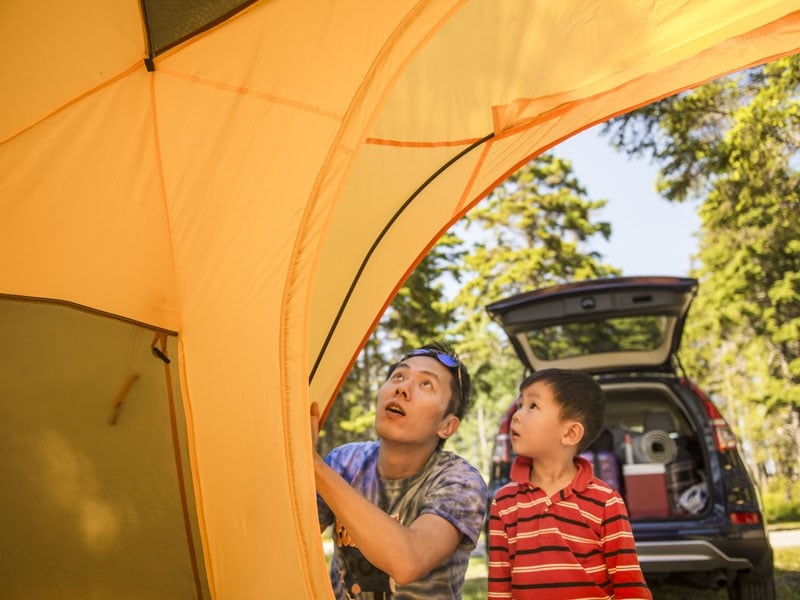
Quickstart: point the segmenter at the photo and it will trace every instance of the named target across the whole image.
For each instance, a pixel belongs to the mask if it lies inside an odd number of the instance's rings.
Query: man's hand
[[[310,421],[312,437],[312,449],[316,452],[319,434],[320,424],[320,413],[318,403],[313,402],[310,408]]]

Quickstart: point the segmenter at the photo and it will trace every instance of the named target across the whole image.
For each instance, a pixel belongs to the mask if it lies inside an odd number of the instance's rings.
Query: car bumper
[[[675,540],[673,541],[645,542],[637,542],[636,547],[640,563],[644,573],[658,573],[725,570],[748,570],[753,568],[753,564],[749,559],[730,556],[709,542],[700,540]]]

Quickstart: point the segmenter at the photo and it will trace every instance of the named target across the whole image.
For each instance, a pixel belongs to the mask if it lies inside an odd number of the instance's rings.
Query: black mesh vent
[[[142,0],[142,7],[148,38],[150,59],[173,46],[224,20],[256,0]]]

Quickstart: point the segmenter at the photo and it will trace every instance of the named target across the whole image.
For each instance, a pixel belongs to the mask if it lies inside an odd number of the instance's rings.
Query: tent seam
[[[95,94],[101,90],[123,79],[143,67],[143,63],[137,61],[136,63],[88,90],[68,100],[38,119],[21,128],[17,131],[0,140],[0,144],[4,144],[12,140],[83,100]]]

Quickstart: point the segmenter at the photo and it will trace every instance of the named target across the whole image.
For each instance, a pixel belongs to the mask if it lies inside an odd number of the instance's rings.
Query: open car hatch
[[[579,369],[592,372],[645,368],[663,370],[674,370],[670,358],[678,348],[686,314],[697,290],[697,280],[690,278],[656,276],[652,277],[637,276],[599,279],[563,284],[527,292],[494,302],[487,307],[488,314],[504,328],[523,363],[532,371],[552,367]]]

